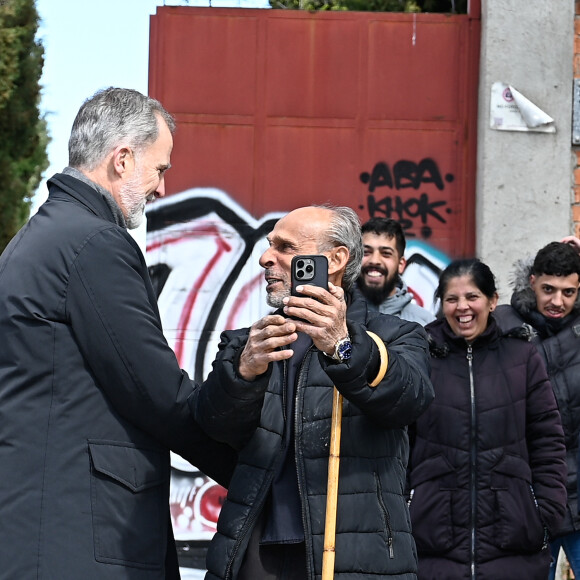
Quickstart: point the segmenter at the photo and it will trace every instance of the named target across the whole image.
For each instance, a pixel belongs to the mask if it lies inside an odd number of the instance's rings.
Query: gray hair
[[[346,246],[349,252],[349,258],[345,270],[342,283],[344,288],[348,290],[352,287],[359,276],[361,268],[363,255],[363,247],[360,221],[355,211],[348,207],[342,206],[320,205],[318,207],[329,209],[333,212],[333,216],[326,234],[326,241],[322,243],[318,251],[327,251],[336,246]]]
[[[124,142],[137,153],[157,139],[159,134],[158,117],[163,118],[172,134],[175,130],[175,122],[173,118],[158,101],[131,89],[109,87],[97,92],[83,103],[74,121],[69,141],[69,166],[90,171],[94,170],[116,146]]]

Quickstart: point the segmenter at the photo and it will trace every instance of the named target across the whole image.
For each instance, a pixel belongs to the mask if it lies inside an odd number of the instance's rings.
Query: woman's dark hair
[[[471,258],[469,259],[460,259],[451,262],[440,275],[438,286],[434,294],[436,300],[442,300],[451,279],[463,276],[469,276],[473,281],[476,287],[486,296],[491,299],[497,293],[495,278],[489,267],[477,258]]]

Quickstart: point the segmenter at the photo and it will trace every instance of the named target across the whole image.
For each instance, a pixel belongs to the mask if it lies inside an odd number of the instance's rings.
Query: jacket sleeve
[[[195,415],[199,423],[207,433],[217,440],[227,443],[237,450],[241,449],[258,427],[263,403],[271,372],[272,364],[267,372],[252,381],[245,380],[237,374],[238,360],[248,338],[247,330],[228,331],[222,332],[218,353],[213,363],[213,369],[204,383],[191,401]]]
[[[535,496],[539,507],[542,520],[549,533],[553,535],[564,515],[567,495],[566,489],[567,467],[564,434],[558,409],[553,390],[544,369],[543,361],[535,348],[531,346],[527,372],[528,383],[526,402],[526,437]]]
[[[343,396],[373,420],[385,428],[401,428],[415,421],[434,399],[434,392],[429,376],[430,369],[428,345],[425,331],[419,324],[402,320],[393,316],[381,315],[372,319],[367,326],[349,320],[348,325],[353,347],[351,358],[345,363],[337,364],[320,354],[319,358],[325,370]],[[384,342],[388,356],[388,367],[383,380],[375,387],[368,386],[376,374],[377,370],[372,363],[376,347],[373,340],[367,335],[367,329],[378,335]]]
[[[235,463],[236,453],[229,447],[211,440],[194,420],[187,399],[195,393],[197,386],[180,367],[173,351],[167,343],[162,331],[154,294],[146,274],[146,266],[140,250],[128,234],[116,228],[107,228],[95,232],[86,239],[70,268],[70,275],[65,302],[66,315],[77,344],[99,387],[107,397],[116,413],[192,463],[206,474],[222,484],[227,481]]]

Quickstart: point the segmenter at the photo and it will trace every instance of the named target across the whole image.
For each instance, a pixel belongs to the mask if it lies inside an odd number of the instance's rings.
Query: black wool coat
[[[179,577],[169,511],[170,448],[227,485],[229,474],[225,459],[233,460],[236,454],[206,437],[192,418],[188,401],[196,387],[180,368],[163,335],[156,300],[141,250],[126,230],[115,223],[114,217],[102,194],[89,185],[68,175],[57,174],[49,181],[49,198],[0,256],[0,416],[0,577],[8,579],[109,580],[167,580]]]
[[[431,402],[433,393],[429,377],[428,347],[424,331],[420,325],[391,316],[368,313],[365,300],[357,294],[348,307],[347,322],[353,345],[352,358],[345,364],[336,364],[312,346],[300,364],[296,392],[294,441],[301,511],[306,540],[308,580],[321,579],[333,383],[344,396],[336,541],[335,580],[359,580],[371,578],[410,580],[416,578],[416,555],[404,493],[405,473],[408,456],[407,425],[415,420]],[[243,381],[236,372],[238,357],[247,340],[248,329],[223,332],[219,353],[214,363],[213,380],[200,391],[199,403],[204,427],[217,438],[240,447],[239,458],[208,554],[206,580],[235,580],[253,527],[266,501],[283,448],[287,362],[274,363],[262,383]],[[376,357],[376,346],[367,334],[366,328],[380,336],[388,350],[389,364],[384,380],[373,389],[367,384],[377,369],[368,367]]]
[[[413,428],[409,473],[411,496],[410,510],[419,559],[419,578],[427,580],[445,579],[510,580],[514,578],[545,580],[551,557],[546,541],[557,529],[564,513],[566,498],[565,484],[566,474],[564,437],[556,402],[541,359],[535,348],[525,340],[502,336],[492,316],[488,329],[470,345],[454,334],[445,320],[437,320],[426,327],[431,343],[431,376],[435,392],[434,402]]]

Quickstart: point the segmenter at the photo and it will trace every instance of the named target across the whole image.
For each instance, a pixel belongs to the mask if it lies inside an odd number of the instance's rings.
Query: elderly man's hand
[[[332,356],[337,342],[347,336],[348,332],[346,321],[346,303],[344,297],[344,292],[342,288],[329,283],[329,291],[316,286],[306,285],[297,287],[297,291],[305,296],[293,296],[284,299],[284,312],[295,319],[296,330],[306,333],[311,337],[315,346],[321,351]]]
[[[292,349],[279,349],[293,343],[297,338],[295,322],[279,315],[268,315],[252,325],[247,342],[240,357],[238,372],[245,380],[252,380],[257,376],[266,372],[270,362],[278,361],[290,358],[293,354]]]

